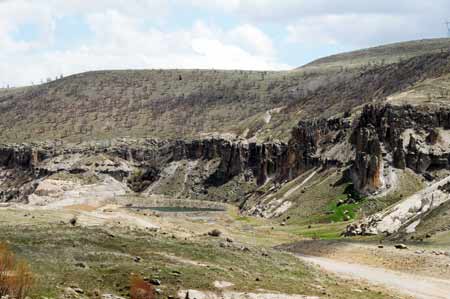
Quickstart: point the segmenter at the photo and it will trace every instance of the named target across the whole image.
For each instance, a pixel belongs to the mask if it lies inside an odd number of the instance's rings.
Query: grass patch
[[[224,241],[222,237],[216,238],[200,235],[185,239],[173,238],[170,234],[151,232],[115,227],[108,227],[106,232],[102,227],[73,227],[68,224],[61,224],[57,221],[53,224],[43,223],[44,215],[40,213],[40,217],[24,219],[21,213],[17,215],[22,221],[12,222],[13,211],[0,212],[7,221],[0,221],[0,242],[7,242],[18,257],[28,260],[37,280],[36,287],[30,295],[34,298],[46,297],[55,299],[61,290],[68,286],[75,285],[83,289],[88,297],[97,289],[101,293],[111,293],[129,298],[130,282],[129,278],[132,273],[148,278],[160,280],[163,294],[156,297],[163,298],[174,295],[181,289],[195,289],[217,291],[213,284],[214,281],[228,281],[234,284],[233,290],[240,292],[257,292],[261,289],[276,292],[314,296],[322,296],[318,284],[334,298],[375,298],[390,298],[373,291],[364,290],[363,294],[341,289],[342,282],[331,276],[326,276],[304,264],[294,256],[271,249],[267,246],[258,246],[240,242],[237,235],[229,235],[236,240],[231,247],[223,247],[219,244]],[[267,232],[257,229],[266,223],[258,219],[255,222],[255,230],[250,232],[238,231],[239,236],[255,240],[267,238]],[[284,229],[286,235],[305,228],[280,227],[272,231],[275,237]],[[317,226],[311,230],[324,236],[331,228]],[[241,250],[243,245],[248,246],[249,250]],[[248,216],[241,220],[252,222]],[[288,239],[292,241],[295,237]]]
[[[328,217],[331,222],[339,222],[351,220],[356,218],[357,212],[359,208],[360,204],[359,203],[345,204],[339,205],[339,200],[334,200],[334,201],[330,203],[328,207],[330,215]]]
[[[341,223],[331,223],[321,224],[307,225],[287,227],[286,231],[293,234],[299,235],[305,238],[318,239],[323,239],[328,240],[337,239],[341,238],[341,234],[344,230],[347,224],[348,223],[339,222]]]
[[[343,194],[338,195],[334,200],[330,202],[327,208],[328,210],[328,220],[331,222],[340,222],[352,220],[358,218],[358,212],[361,211],[361,207],[366,200],[366,198],[362,198],[354,189],[353,184],[348,184]]]
[[[263,286],[262,282],[255,281],[257,276],[264,281],[264,288],[276,291],[313,294],[314,290],[302,281],[311,281],[308,268],[284,253],[273,253],[272,259],[264,258],[258,250],[252,249],[249,253],[239,249],[233,250],[219,247],[219,240],[211,240],[207,237],[193,241],[181,241],[168,237],[151,235],[141,232],[123,231],[111,237],[99,229],[73,228],[53,225],[46,227],[19,227],[13,232],[2,233],[1,239],[9,241],[13,248],[19,255],[28,259],[38,276],[38,287],[32,295],[36,297],[42,296],[57,297],[57,286],[78,285],[88,292],[98,288],[103,292],[109,292],[128,297],[128,281],[130,273],[138,273],[143,276],[162,280],[165,294],[175,294],[178,288],[188,288],[214,290],[212,283],[216,280],[226,280],[235,284],[238,291],[253,291]],[[176,256],[191,263],[184,263],[170,259],[166,256]],[[84,263],[88,268],[76,267],[80,263]],[[136,256],[141,258],[140,262],[133,261]],[[194,266],[195,262],[209,266]],[[279,265],[287,263],[292,265],[289,267]]]

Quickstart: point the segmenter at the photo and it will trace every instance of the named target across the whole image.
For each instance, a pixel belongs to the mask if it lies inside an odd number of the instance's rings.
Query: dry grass
[[[18,261],[15,256],[13,252],[4,244],[0,244],[0,297],[9,296],[13,298],[20,299],[25,298],[29,292],[33,284],[34,279],[32,274],[27,263],[23,261]]]

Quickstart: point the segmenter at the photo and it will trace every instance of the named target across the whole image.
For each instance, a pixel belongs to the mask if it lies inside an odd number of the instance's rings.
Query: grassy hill
[[[407,89],[425,80],[445,76],[448,72],[448,53],[441,50],[449,46],[449,39],[439,39],[396,44],[327,57],[296,70],[283,72],[228,71],[210,70],[182,70],[102,71],[79,74],[38,86],[0,90],[0,140],[8,142],[18,142],[56,139],[73,142],[118,137],[197,138],[213,134],[222,134],[264,140],[276,138],[285,140],[289,137],[291,128],[301,119],[328,116],[347,111],[367,102],[378,100]]]
[[[318,59],[310,63],[303,67],[304,68],[315,69],[313,68],[324,69],[342,68],[340,67],[350,68],[391,64],[414,57],[426,54],[434,53],[438,53],[442,51],[447,51],[450,47],[450,38],[441,38],[439,39],[428,39],[413,41],[396,43],[375,47],[334,55]]]
[[[196,137],[216,132],[251,137],[269,122],[273,114],[280,113],[285,106],[304,97],[328,81],[329,74],[306,74],[302,72],[268,72],[193,70],[155,70],[133,71],[106,71],[85,73],[72,76],[43,85],[0,92],[0,135],[2,139],[17,141],[52,139],[62,139],[69,140],[106,138],[122,136],[150,136],[163,138],[188,137]]]

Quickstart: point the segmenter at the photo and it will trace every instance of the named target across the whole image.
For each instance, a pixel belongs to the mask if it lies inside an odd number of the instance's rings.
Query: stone
[[[77,293],[80,294],[84,294],[84,290],[80,288],[76,288],[72,289]]]
[[[88,266],[86,263],[82,262],[78,262],[74,264],[76,265],[74,266],[85,269],[89,267]]]
[[[161,285],[161,281],[158,279],[150,279],[149,281],[152,285],[156,285],[157,286]]]
[[[397,249],[402,249],[400,250],[408,249],[408,247],[404,244],[396,244],[395,247]]]
[[[141,262],[142,258],[138,256],[137,256],[133,258],[133,261],[137,263]]]
[[[101,297],[101,299],[126,299],[123,297],[111,294],[105,293],[107,294],[102,294]]]

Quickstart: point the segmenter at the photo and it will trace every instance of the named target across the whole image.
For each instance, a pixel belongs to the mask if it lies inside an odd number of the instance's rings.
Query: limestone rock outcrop
[[[126,182],[132,191],[149,193],[146,189],[157,183],[163,173],[171,172],[169,168],[182,161],[205,161],[195,165],[189,162],[189,175],[184,168],[185,176],[184,181],[195,181],[195,186],[191,186],[196,194],[208,194],[208,188],[219,188],[236,179],[235,188],[242,189],[244,184],[247,191],[243,190],[236,192],[235,201],[237,196],[264,184],[269,180],[277,182],[286,182],[313,168],[342,165],[348,162],[351,155],[335,156],[333,152],[341,152],[336,146],[346,142],[345,131],[350,130],[350,123],[343,119],[332,119],[299,123],[292,133],[292,137],[289,143],[276,142],[258,143],[241,140],[232,140],[213,138],[189,141],[181,140],[166,140],[142,139],[136,140],[120,139],[107,142],[89,143],[78,145],[62,145],[51,143],[23,145],[5,145],[0,148],[0,167],[3,174],[15,172],[0,183],[0,192],[4,193],[7,185],[11,185],[6,194],[1,197],[1,201],[24,201],[27,196],[32,193],[41,180],[57,173],[109,175],[119,182]],[[19,196],[18,190],[24,186],[19,179],[19,171],[33,187]],[[170,175],[181,173],[176,171]],[[163,170],[169,167],[168,171]]]
[[[432,171],[450,168],[450,109],[431,110],[427,108],[407,106],[376,106],[370,105],[365,107],[361,113],[339,117],[300,122],[293,128],[289,143],[275,142],[257,143],[242,139],[207,138],[195,140],[117,139],[105,142],[85,143],[75,145],[51,143],[0,146],[0,201],[6,202],[15,201],[25,202],[41,183],[59,173],[84,176],[86,181],[94,178],[103,180],[107,176],[126,186],[132,192],[147,194],[160,193],[176,197],[241,202],[266,183],[282,185],[313,169],[317,171],[334,167],[343,169],[344,179],[350,178],[357,192],[369,195],[378,193],[391,187],[390,176],[393,168],[403,169],[408,168],[417,173],[427,175],[432,179]],[[277,210],[277,206],[261,203],[261,207],[267,206]]]
[[[350,139],[356,151],[355,160],[352,167],[352,178],[358,191],[364,194],[372,194],[384,188],[383,177],[383,169],[387,167],[402,169],[409,168],[418,174],[438,169],[448,169],[450,165],[450,136],[448,120],[450,116],[450,109],[431,110],[425,107],[399,106],[375,106],[369,105],[364,108]]]

